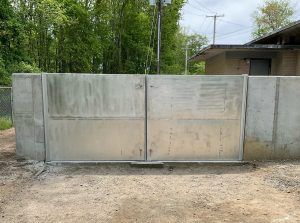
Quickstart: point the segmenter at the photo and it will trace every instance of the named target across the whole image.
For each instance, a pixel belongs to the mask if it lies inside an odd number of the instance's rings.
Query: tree
[[[185,29],[180,29],[182,30],[179,30],[176,37],[177,41],[177,50],[175,55],[173,55],[173,60],[177,60],[178,71],[175,73],[184,74],[185,72],[185,67],[186,51],[187,49],[188,57],[189,58],[198,53],[203,47],[207,45],[208,41],[207,37],[202,35],[196,34],[188,34]],[[189,62],[188,65],[188,74],[204,74],[205,72],[205,63],[203,62]]]
[[[2,0],[0,3],[0,85],[11,85],[11,73],[17,70],[21,72],[29,70],[36,70],[35,66],[31,64],[30,59],[26,54],[25,47],[25,36],[24,27],[22,23],[18,14],[14,10],[9,0]]]
[[[149,1],[143,0],[22,0],[0,0],[0,84],[10,84],[11,72],[39,72],[104,73],[144,73],[146,68],[150,67],[150,73],[156,73],[156,50],[157,36],[156,30],[153,26],[156,22],[157,8],[150,6]],[[184,0],[173,0],[171,5],[163,8],[162,43],[161,56],[162,60],[161,69],[163,73],[182,74],[184,70],[184,61],[185,57],[184,48],[186,44],[186,34],[181,33],[179,23],[181,10],[184,4]],[[152,37],[149,45],[150,36]]]
[[[253,16],[255,23],[255,28],[253,32],[253,36],[255,37],[259,37],[268,33],[276,30],[290,23],[295,12],[291,5],[289,0],[266,0],[263,6],[259,7],[258,8],[255,12]]]

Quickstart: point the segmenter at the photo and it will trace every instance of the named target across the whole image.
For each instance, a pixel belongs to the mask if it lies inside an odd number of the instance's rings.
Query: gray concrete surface
[[[204,161],[208,160],[217,161],[239,161],[240,153],[241,121],[242,111],[244,76],[148,76],[147,107],[148,125],[147,138],[148,157],[150,160],[177,161]]]
[[[47,134],[47,140],[46,144],[48,161],[133,161],[144,160],[145,152],[145,77],[142,75],[96,75],[74,74],[51,74],[46,76],[47,108],[46,118]]]
[[[13,108],[14,124],[16,131],[16,147],[17,155],[29,159],[41,161],[45,160],[44,131],[43,106],[41,75],[37,74],[36,75],[26,74],[13,74]]]
[[[300,89],[300,77],[249,77],[246,121],[244,157],[245,160],[262,160],[285,159],[293,159],[300,158]]]

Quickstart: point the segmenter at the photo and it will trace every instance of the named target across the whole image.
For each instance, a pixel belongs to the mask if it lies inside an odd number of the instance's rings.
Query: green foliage
[[[189,58],[193,56],[199,52],[203,47],[207,45],[208,41],[207,37],[197,34],[188,34],[185,30],[181,29],[182,30],[179,30],[176,36],[176,51],[175,51],[172,59],[176,61],[175,74],[183,74],[185,73],[185,69],[186,49],[188,54],[188,58]],[[192,75],[195,74],[204,74],[205,72],[205,64],[202,62],[189,62],[188,65],[188,74]]]
[[[157,33],[153,26],[156,22],[157,10],[145,0],[120,0],[116,1],[106,0],[1,0],[0,5],[0,84],[11,85],[11,72],[62,72],[85,73],[144,73],[147,65],[150,69],[149,73],[156,73],[156,53]],[[183,74],[185,63],[185,48],[187,44],[192,49],[188,51],[190,56],[198,51],[205,43],[207,39],[197,35],[188,35],[179,28],[180,12],[185,0],[173,0],[171,5],[163,7],[162,40],[162,62],[161,66],[162,73]],[[192,73],[198,73],[199,69],[191,69]],[[149,45],[150,36],[152,37]]]
[[[41,72],[41,71],[34,63],[30,64],[23,61],[19,62],[21,63],[16,64],[15,63],[13,67],[10,67],[10,71],[11,70],[16,73],[37,73]]]
[[[189,74],[197,74],[201,75],[205,74],[205,62],[201,61],[203,62],[195,62],[191,63],[190,67]]]
[[[12,121],[10,119],[6,118],[0,117],[0,130],[4,130],[9,129],[12,127]]]
[[[255,37],[259,37],[276,30],[284,26],[289,24],[292,20],[292,16],[293,16],[295,11],[294,10],[289,0],[265,0],[264,5],[260,7],[259,6],[256,12],[255,12],[253,16],[255,23],[255,28],[253,32],[253,36]]]

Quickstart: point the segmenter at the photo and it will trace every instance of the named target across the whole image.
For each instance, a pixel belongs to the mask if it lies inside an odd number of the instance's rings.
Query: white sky
[[[225,15],[225,17],[218,19],[217,24],[216,44],[242,44],[248,42],[252,39],[251,35],[253,28],[252,14],[257,8],[259,6],[263,4],[264,0],[188,0],[182,11],[182,18],[180,22],[181,26],[186,28],[189,33],[196,33],[206,35],[209,39],[210,43],[212,42],[213,24],[213,18],[206,18],[206,15],[212,15],[216,13]],[[294,20],[300,19],[300,0],[292,0],[292,5],[296,11]]]

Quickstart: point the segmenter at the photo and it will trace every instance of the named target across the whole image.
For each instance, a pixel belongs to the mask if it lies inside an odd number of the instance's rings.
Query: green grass
[[[0,130],[4,130],[9,129],[12,127],[12,121],[8,118],[6,118],[0,117]]]

